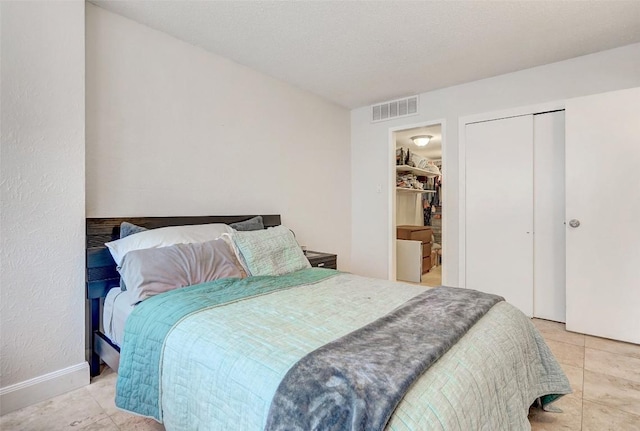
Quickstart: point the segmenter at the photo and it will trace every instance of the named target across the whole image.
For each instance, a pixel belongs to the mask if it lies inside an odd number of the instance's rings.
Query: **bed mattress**
[[[140,305],[129,317],[126,343],[122,349],[115,404],[122,409],[163,422],[167,430],[216,429],[264,429],[274,393],[289,369],[310,352],[386,314],[423,291],[425,287],[361,277],[349,273],[298,285],[289,284],[268,290],[262,287],[254,292],[249,280],[233,281],[223,280],[159,295]],[[546,345],[527,317],[511,305],[500,301],[414,383],[398,405],[386,429],[392,431],[432,430],[528,429],[527,409],[535,399],[550,394],[571,393],[568,381]],[[202,303],[202,299],[230,295],[212,305]]]
[[[109,291],[104,300],[104,305],[102,318],[103,328],[103,333],[116,345],[121,347],[123,340],[125,324],[128,317],[134,308],[130,303],[127,291],[122,291],[118,286]]]

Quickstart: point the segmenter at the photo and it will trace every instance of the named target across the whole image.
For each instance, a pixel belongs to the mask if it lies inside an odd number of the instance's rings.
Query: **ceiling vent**
[[[377,122],[418,114],[418,96],[412,96],[410,97],[386,102],[372,106],[372,122]]]

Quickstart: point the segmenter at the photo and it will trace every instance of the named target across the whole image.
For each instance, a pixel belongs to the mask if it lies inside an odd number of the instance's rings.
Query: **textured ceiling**
[[[546,64],[640,41],[640,1],[300,1],[115,1],[95,0],[94,4],[148,26],[319,95],[346,107],[353,108]]]

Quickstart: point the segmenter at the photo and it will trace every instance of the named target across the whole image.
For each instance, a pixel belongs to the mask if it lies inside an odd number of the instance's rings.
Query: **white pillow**
[[[218,238],[224,233],[233,233],[233,229],[225,224],[216,223],[212,224],[173,226],[147,230],[121,239],[109,242],[105,244],[108,248],[117,266],[120,267],[124,256],[130,251],[143,249],[164,247],[179,244],[207,242]]]

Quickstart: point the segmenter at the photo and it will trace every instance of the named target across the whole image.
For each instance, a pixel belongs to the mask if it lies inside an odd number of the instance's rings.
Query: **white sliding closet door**
[[[465,197],[465,284],[467,288],[498,294],[529,316],[533,314],[533,121],[533,115],[522,116],[470,124],[466,124],[465,167],[466,176]]]
[[[534,268],[534,303],[533,316],[565,323],[566,296],[565,291],[565,144],[565,111],[557,111],[534,115]]]
[[[568,100],[566,106],[566,220],[575,219],[574,227],[567,226],[566,237],[567,250],[566,273],[567,308],[567,329],[573,331],[640,344],[640,87]]]

